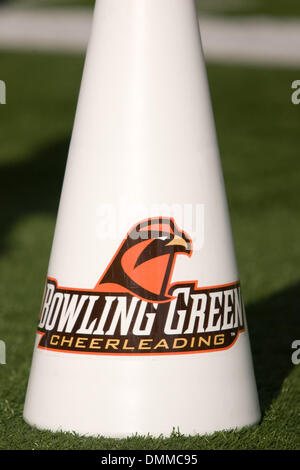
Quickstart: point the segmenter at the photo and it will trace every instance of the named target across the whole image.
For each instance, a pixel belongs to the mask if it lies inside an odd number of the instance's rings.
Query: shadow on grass
[[[291,357],[291,344],[300,330],[300,317],[297,310],[300,303],[300,282],[263,300],[246,306],[246,310],[250,333],[256,376],[263,413],[279,392],[283,381],[292,368]],[[37,213],[56,215],[62,184],[69,143],[69,139],[63,139],[38,150],[31,160],[27,160],[14,164],[7,164],[0,167],[0,193],[2,205],[0,232],[0,252],[7,248],[10,230],[20,218]]]
[[[248,304],[246,308],[248,324],[249,328],[256,376],[262,412],[264,413],[274,399],[279,394],[283,381],[289,374],[293,366],[291,359],[292,353],[291,345],[294,340],[298,339],[300,328],[300,317],[299,313],[300,293],[300,283],[295,284],[278,292],[266,299],[252,304]]]
[[[57,142],[52,143],[40,149],[33,155],[31,159],[27,158],[20,162],[0,166],[0,200],[2,201],[1,208],[0,243],[0,253],[6,249],[9,242],[9,235],[10,231],[19,219],[34,214],[50,214],[55,215],[57,212],[68,151],[69,143],[69,139],[63,139]]]

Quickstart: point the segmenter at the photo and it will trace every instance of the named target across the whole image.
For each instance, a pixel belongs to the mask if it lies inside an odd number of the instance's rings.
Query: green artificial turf
[[[286,1],[278,0],[196,0],[197,5],[200,13],[217,14],[242,15],[261,15],[280,16],[300,16],[300,4],[298,0],[284,0]]]
[[[0,338],[7,344],[7,365],[0,365],[0,449],[274,449],[300,449],[300,366],[293,366],[291,359],[293,341],[300,338],[300,269],[300,220],[299,179],[300,169],[299,144],[300,107],[291,104],[291,81],[300,78],[300,71],[210,65],[208,69],[240,272],[252,344],[255,368],[263,417],[260,425],[240,431],[224,432],[204,437],[185,437],[176,432],[168,439],[135,436],[124,440],[85,438],[70,434],[42,432],[28,426],[21,418],[40,306],[49,257],[56,215],[83,64],[83,56],[24,54],[0,52],[0,78],[7,82],[7,105],[0,105],[0,190],[1,194],[0,249]]]
[[[196,0],[199,12],[211,14],[250,15],[257,14],[262,15],[285,16],[300,16],[300,4],[299,0],[223,0]],[[0,3],[10,3],[19,6],[30,6],[47,7],[51,6],[55,7],[60,6],[66,7],[68,6],[72,7],[93,6],[96,0],[0,0]]]

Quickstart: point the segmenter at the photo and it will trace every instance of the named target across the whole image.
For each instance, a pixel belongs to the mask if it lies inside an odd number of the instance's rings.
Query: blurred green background
[[[84,438],[69,434],[42,432],[29,427],[21,418],[38,316],[53,234],[58,204],[84,61],[83,54],[39,53],[1,50],[0,55],[0,78],[8,84],[8,103],[0,108],[0,191],[1,195],[0,282],[1,311],[0,316],[0,338],[7,343],[7,365],[0,367],[0,449],[300,449],[300,368],[291,363],[291,343],[300,337],[300,256],[299,141],[300,107],[291,104],[291,83],[300,77],[300,68],[282,68],[221,64],[208,62],[207,66],[226,183],[239,266],[251,338],[255,368],[263,417],[260,425],[240,431],[225,432],[203,437],[182,436],[176,431],[168,440],[137,436],[122,440]],[[210,13],[245,14],[297,15],[300,11],[300,3],[292,1],[278,2],[264,0],[250,1],[211,1],[199,2],[199,9]],[[14,5],[37,5],[35,1],[15,0]],[[63,2],[59,5],[85,5],[92,2]],[[54,5],[59,2],[39,0],[38,5]]]
[[[215,14],[215,13],[228,14],[252,14],[275,15],[300,15],[300,2],[297,0],[217,0],[196,0],[196,2],[200,12]],[[72,7],[81,6],[93,6],[96,0],[0,0],[0,3],[12,3],[16,5],[29,6],[36,6],[40,7],[47,6],[68,6]]]

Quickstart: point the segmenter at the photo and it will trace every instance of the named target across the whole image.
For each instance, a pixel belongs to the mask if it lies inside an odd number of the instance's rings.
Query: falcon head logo
[[[118,293],[125,292],[129,293],[149,302],[168,302],[173,299],[168,294],[172,275],[177,255],[182,254],[189,256],[192,254],[192,242],[189,236],[185,232],[180,230],[172,218],[157,217],[145,220],[137,224],[130,230],[104,273],[98,282],[95,287],[95,291],[102,292]]]

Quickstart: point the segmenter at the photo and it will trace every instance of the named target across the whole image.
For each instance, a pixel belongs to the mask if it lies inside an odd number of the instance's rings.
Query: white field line
[[[300,66],[300,20],[277,20],[266,17],[248,17],[236,19],[210,18],[200,19],[200,23],[203,45],[207,58],[226,62],[230,61],[253,64],[297,67]]]
[[[4,7],[0,9],[0,48],[35,50],[42,50],[74,52],[81,52],[86,50],[88,40],[91,27],[92,17],[91,9],[77,9],[73,11],[62,9],[21,10]]]
[[[265,17],[226,18],[216,17],[201,17],[200,26],[204,50],[207,59],[222,62],[233,62],[250,64],[295,67],[300,66],[300,20],[278,20]],[[69,10],[65,9],[21,10],[2,7],[0,11],[0,48],[4,49],[73,52],[85,52],[87,45],[91,26],[92,16],[91,10],[83,9]]]

